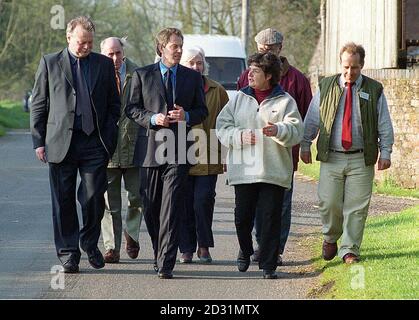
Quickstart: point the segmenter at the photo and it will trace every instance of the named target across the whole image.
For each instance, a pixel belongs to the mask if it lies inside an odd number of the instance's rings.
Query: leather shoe
[[[359,257],[352,253],[348,253],[344,255],[343,260],[346,264],[351,264],[360,262]]]
[[[250,256],[246,256],[240,249],[237,259],[237,266],[239,271],[242,272],[246,272],[250,264]]]
[[[112,249],[110,249],[106,251],[104,255],[104,259],[105,263],[119,263],[120,257],[120,253]]]
[[[103,257],[99,249],[97,247],[93,249],[88,251],[87,250],[88,260],[90,264],[93,268],[98,269],[102,268],[105,266],[105,262]]]
[[[324,260],[331,260],[336,256],[338,248],[336,243],[329,243],[323,240],[322,253]]]
[[[162,271],[158,273],[159,280],[160,279],[172,279],[173,277],[173,273],[169,271]]]
[[[193,254],[189,252],[185,252],[184,254],[183,252],[179,260],[181,264],[182,263],[186,263],[184,264],[191,263],[192,263]]]
[[[263,278],[266,279],[277,279],[278,277],[275,271],[276,270],[263,270]]]
[[[131,259],[136,259],[138,256],[140,248],[140,246],[138,242],[131,238],[131,237],[124,229],[124,233],[126,241],[126,251],[128,255]]]
[[[64,273],[78,273],[79,271],[79,267],[75,260],[71,258],[68,260],[62,265],[64,270]]]

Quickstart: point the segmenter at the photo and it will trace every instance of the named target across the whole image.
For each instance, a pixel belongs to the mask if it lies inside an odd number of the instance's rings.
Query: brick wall
[[[419,69],[384,69],[380,70],[362,70],[364,74],[381,82],[384,86],[384,90],[388,103],[394,129],[395,139],[392,156],[392,167],[384,171],[376,171],[376,180],[382,180],[389,177],[399,185],[405,188],[419,188]]]

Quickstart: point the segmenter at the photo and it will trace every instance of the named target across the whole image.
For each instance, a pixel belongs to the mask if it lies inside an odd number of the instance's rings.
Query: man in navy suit
[[[126,115],[140,125],[134,157],[135,164],[140,166],[141,188],[140,193],[143,199],[144,211],[144,217],[153,246],[155,259],[154,268],[160,279],[169,279],[173,277],[172,271],[175,264],[179,241],[178,237],[179,221],[184,203],[185,184],[190,166],[187,159],[187,149],[194,141],[187,141],[187,135],[191,127],[202,122],[208,114],[205,101],[202,79],[199,73],[179,64],[182,55],[183,37],[181,31],[175,28],[165,28],[156,35],[156,52],[161,58],[159,62],[136,70],[133,75],[130,98],[126,108]]]

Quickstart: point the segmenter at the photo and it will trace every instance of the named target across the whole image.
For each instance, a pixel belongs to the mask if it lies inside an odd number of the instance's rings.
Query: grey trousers
[[[339,238],[341,238],[338,254],[341,258],[348,253],[352,253],[359,256],[361,244],[372,192],[372,187],[374,175],[374,166],[365,166],[363,153],[351,154],[330,153],[329,158],[327,162],[321,162],[319,183],[318,187],[319,205],[319,209],[323,226],[322,231],[325,241],[332,243],[336,243]]]
[[[105,250],[113,249],[119,252],[121,247],[122,232],[123,228],[122,217],[122,208],[121,185],[122,178],[124,179],[124,183],[127,193],[128,203],[125,223],[127,232],[131,238],[138,242],[143,213],[143,207],[139,192],[140,183],[139,178],[139,167],[132,168],[107,168],[108,189],[105,195],[105,210],[101,225]]]

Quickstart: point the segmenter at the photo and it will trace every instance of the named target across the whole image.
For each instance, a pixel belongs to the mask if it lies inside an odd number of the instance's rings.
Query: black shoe
[[[240,249],[237,259],[237,266],[239,271],[242,272],[246,272],[250,264],[250,256],[245,256],[243,252]]]
[[[275,271],[276,270],[263,270],[263,278],[266,279],[277,279],[278,277]]]
[[[79,271],[79,267],[75,260],[70,258],[69,260],[68,260],[62,265],[64,270],[64,273],[78,273]]]
[[[159,271],[158,264],[157,265],[157,260],[154,260],[153,264],[153,268],[156,273]]]
[[[158,275],[159,279],[172,279],[173,277],[173,273],[170,271],[161,271],[163,272],[159,272]]]
[[[105,262],[103,256],[98,248],[97,247],[92,250],[87,251],[88,259],[88,260],[90,264],[93,268],[98,269],[102,268],[105,266]]]

